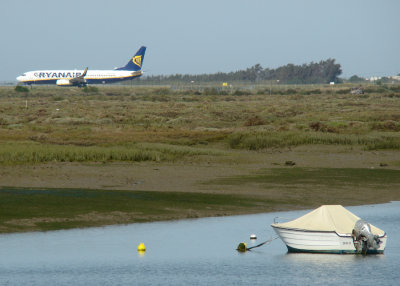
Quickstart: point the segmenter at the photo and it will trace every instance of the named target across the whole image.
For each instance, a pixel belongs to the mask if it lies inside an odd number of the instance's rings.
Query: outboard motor
[[[355,225],[353,231],[352,231],[354,243],[356,249],[358,253],[361,253],[366,254],[369,249],[376,250],[379,248],[380,240],[378,235],[373,235],[371,231],[371,228],[369,223],[361,219],[355,223]]]

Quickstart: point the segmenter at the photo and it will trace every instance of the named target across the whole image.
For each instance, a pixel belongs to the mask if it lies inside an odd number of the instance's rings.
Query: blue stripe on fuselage
[[[114,83],[126,80],[133,79],[137,77],[139,77],[142,75],[135,75],[131,76],[118,78],[115,77],[111,78],[91,78],[85,79],[87,84],[102,84],[103,82],[106,83]]]

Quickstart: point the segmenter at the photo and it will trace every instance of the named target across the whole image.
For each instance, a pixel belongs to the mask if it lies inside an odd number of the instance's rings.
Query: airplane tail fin
[[[123,67],[117,68],[117,70],[137,71],[141,70],[143,63],[146,47],[144,46],[142,46],[136,53],[128,63]]]

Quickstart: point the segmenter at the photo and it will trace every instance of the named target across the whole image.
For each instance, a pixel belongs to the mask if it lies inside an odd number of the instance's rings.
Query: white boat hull
[[[284,228],[272,226],[275,231],[286,245],[289,252],[301,252],[324,253],[333,253],[344,254],[348,253],[350,254],[357,253],[354,243],[353,238],[350,234],[339,234],[333,231],[312,231],[293,229]],[[369,249],[366,253],[383,253],[386,246],[387,234],[379,237],[381,241],[378,249]]]

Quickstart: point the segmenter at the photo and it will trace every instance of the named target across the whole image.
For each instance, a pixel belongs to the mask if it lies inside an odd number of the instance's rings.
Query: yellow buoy
[[[142,252],[146,251],[146,247],[145,247],[144,243],[140,243],[138,246],[137,251]]]
[[[243,242],[242,242],[238,244],[237,250],[240,252],[246,252],[247,248],[247,244]]]

